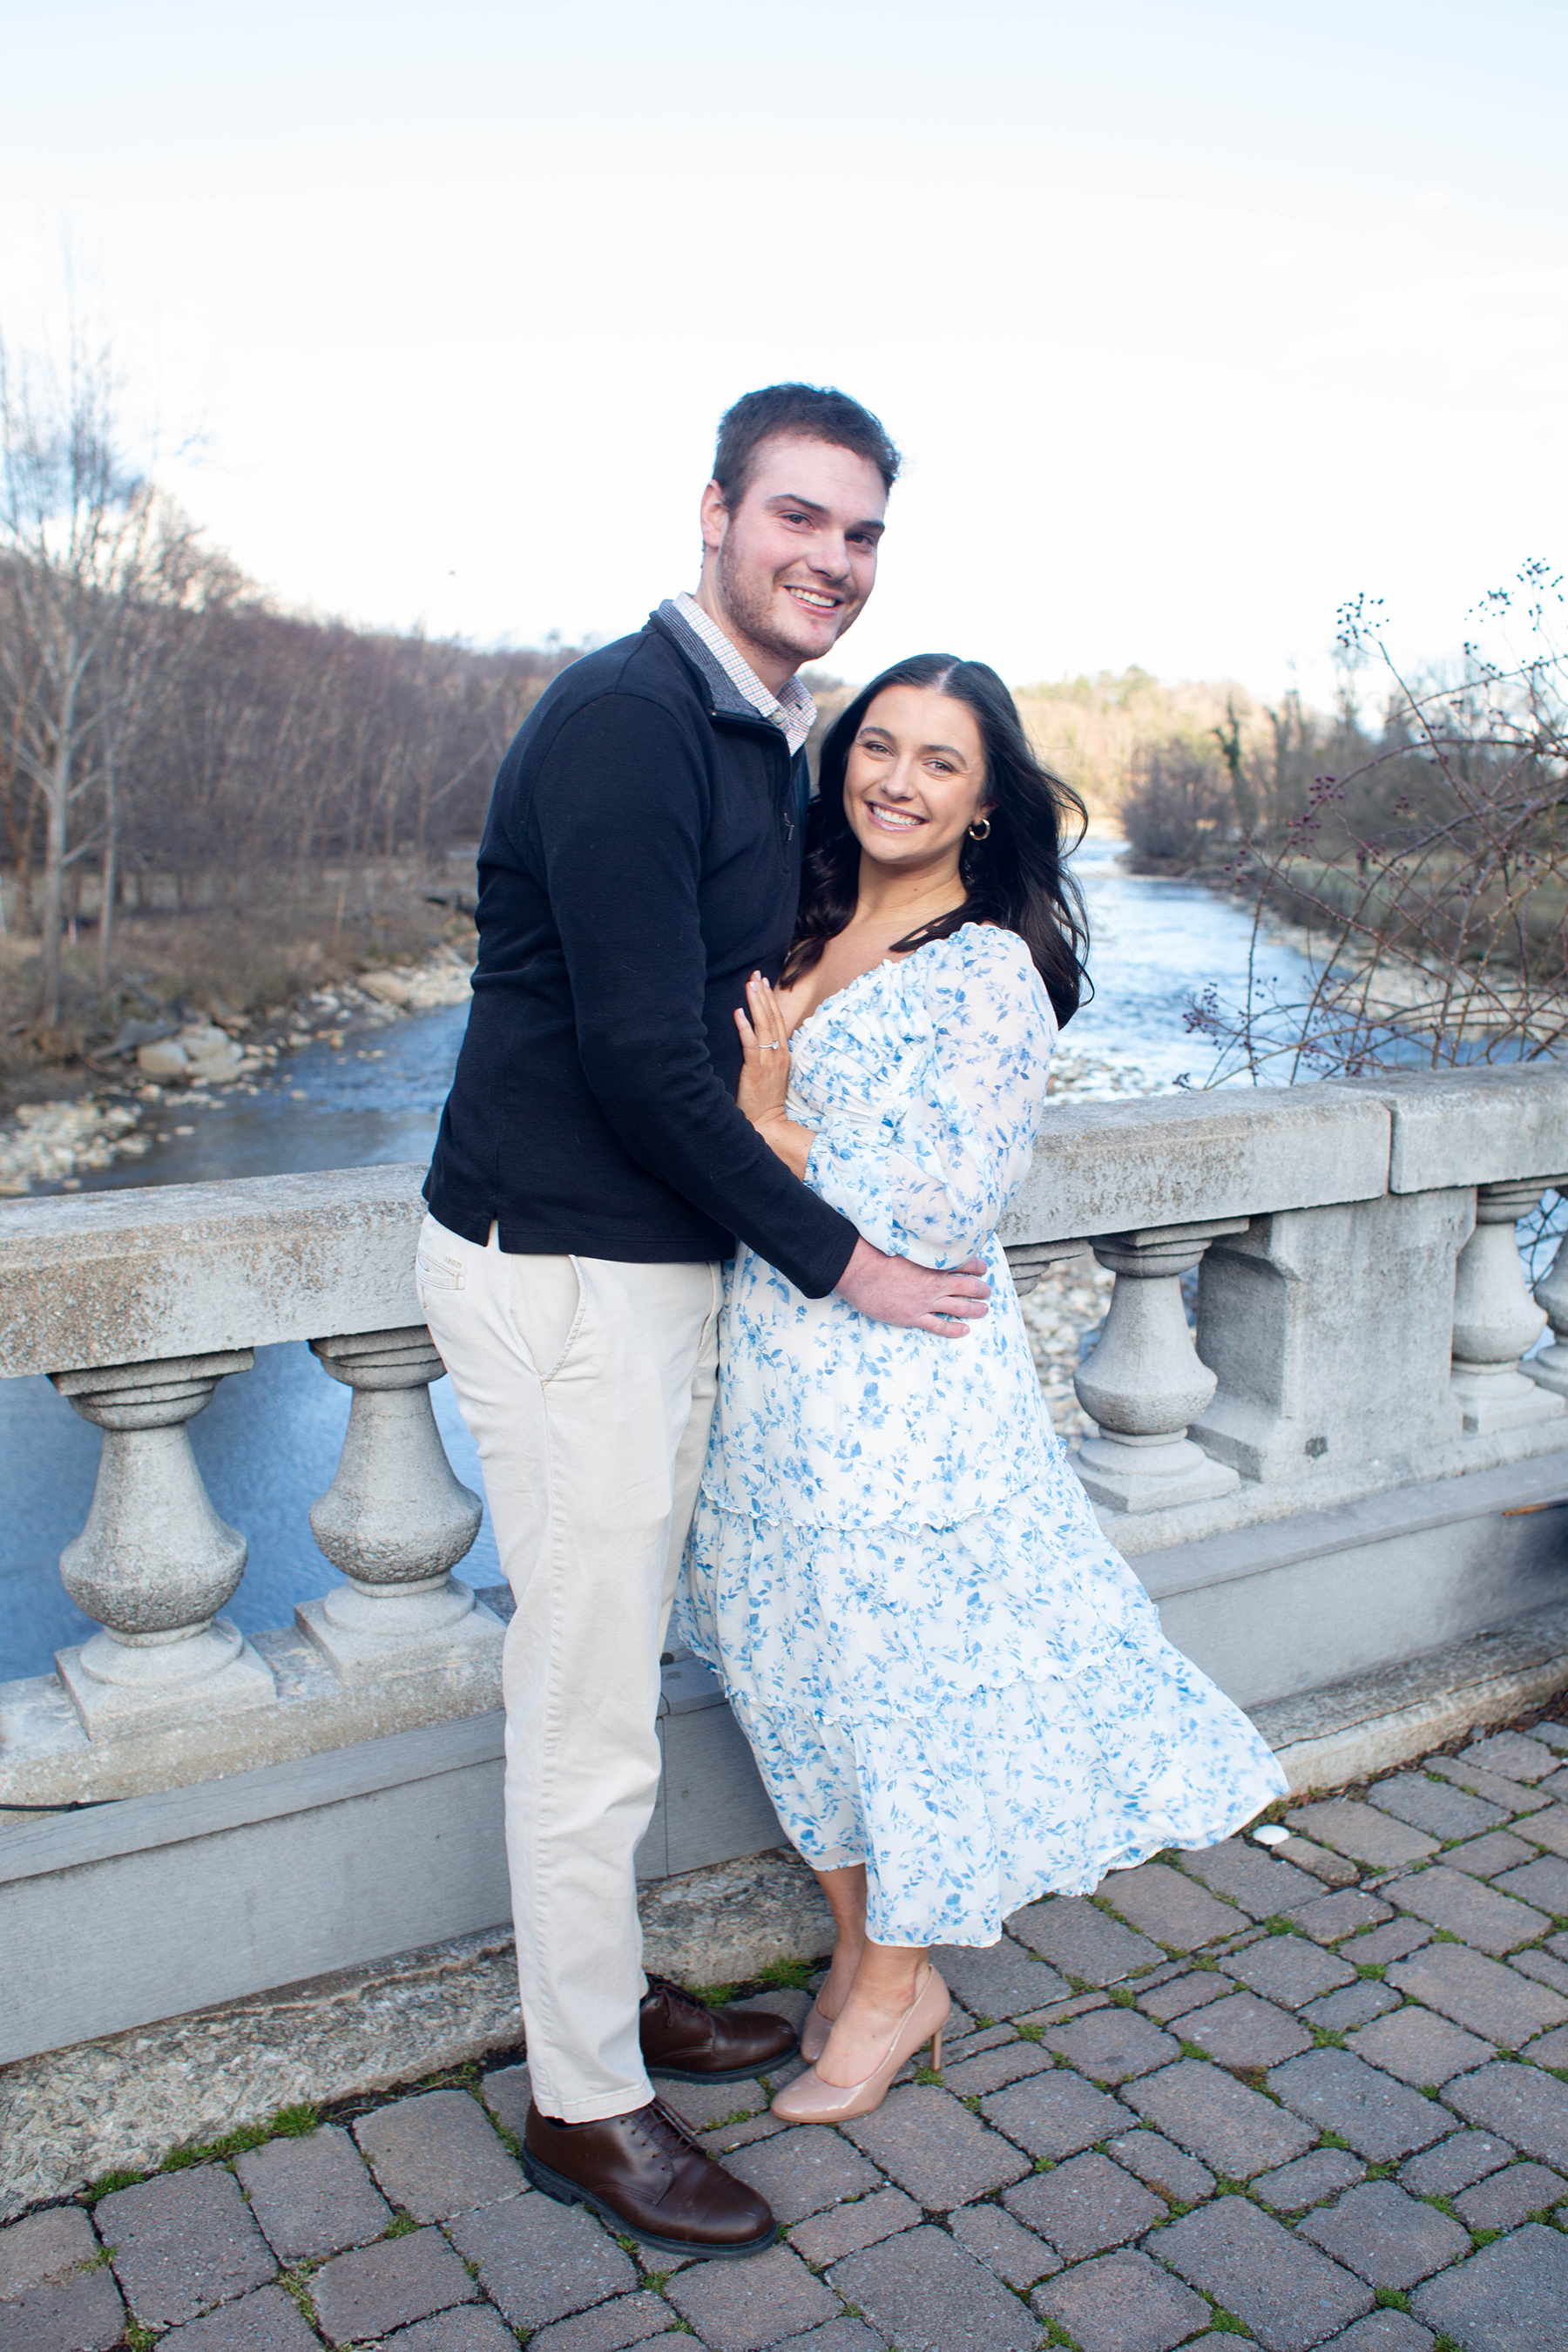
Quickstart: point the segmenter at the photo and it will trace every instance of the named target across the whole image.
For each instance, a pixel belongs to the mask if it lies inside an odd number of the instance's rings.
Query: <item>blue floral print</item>
[[[1204,1845],[1229,1834],[1285,1789],[1277,1763],[1245,1716],[1164,1639],[1144,1588],[1101,1532],[1047,1412],[996,1224],[1031,1165],[1056,1024],[1034,962],[1015,933],[974,924],[854,980],[816,1009],[793,1037],[789,1116],[816,1130],[805,1178],[878,1247],[939,1268],[984,1257],[992,1311],[962,1342],[870,1321],[838,1297],[809,1301],[743,1244],[725,1276],[717,1412],[677,1609],[680,1634],[720,1674],[789,1838],[815,1867],[867,1864],[869,1933],[889,1944],[993,1944],[1007,1914],[1047,1891],[1082,1893],[1163,1847]]]

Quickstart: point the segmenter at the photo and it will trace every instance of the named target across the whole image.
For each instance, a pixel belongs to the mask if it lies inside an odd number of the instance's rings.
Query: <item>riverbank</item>
[[[107,1077],[88,1092],[20,1103],[10,1119],[0,1123],[0,1199],[24,1197],[40,1185],[79,1190],[84,1176],[145,1155],[156,1145],[196,1132],[185,1115],[208,1110],[236,1095],[258,1096],[293,1054],[318,1044],[371,1063],[381,1059],[385,1048],[352,1044],[413,1015],[428,1014],[461,1003],[468,995],[473,964],[445,940],[414,962],[378,966],[250,1014],[176,1022],[172,1017],[142,1024],[154,1033],[121,1047],[124,1076]],[[62,1088],[80,1073],[62,1070],[56,1074]]]

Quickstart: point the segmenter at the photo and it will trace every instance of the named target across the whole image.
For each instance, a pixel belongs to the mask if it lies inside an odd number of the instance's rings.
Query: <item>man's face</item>
[[[821,659],[858,614],[872,589],[888,495],[877,467],[849,450],[815,438],[778,435],[759,445],[743,494],[731,512],[712,483],[703,496],[704,585],[720,608],[715,614],[773,690],[800,666]]]

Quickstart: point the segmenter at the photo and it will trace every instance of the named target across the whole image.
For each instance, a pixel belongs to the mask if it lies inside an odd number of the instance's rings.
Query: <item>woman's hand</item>
[[[737,1008],[734,1018],[742,1042],[743,1066],[737,1096],[739,1107],[774,1151],[797,1176],[803,1177],[816,1133],[789,1120],[784,1111],[792,1066],[787,1028],[772,984],[754,971],[747,984],[747,1009]]]

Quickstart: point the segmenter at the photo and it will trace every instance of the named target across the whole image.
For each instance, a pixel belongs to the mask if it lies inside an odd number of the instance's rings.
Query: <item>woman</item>
[[[897,665],[857,697],[826,739],[796,942],[775,990],[754,975],[748,992],[741,1104],[779,1156],[881,1249],[943,1268],[983,1255],[993,1305],[964,1340],[871,1322],[836,1296],[810,1301],[742,1244],[725,1280],[718,1412],[684,1571],[684,1638],[720,1673],[787,1833],[818,1876],[837,1923],[834,1959],[802,2039],[811,2066],[773,2101],[785,2119],[837,2121],[877,2106],[900,2064],[929,2039],[937,2065],[948,1998],[927,1948],[994,1943],[1005,1915],[1047,1891],[1081,1893],[1163,1847],[1216,1842],[1284,1790],[1278,1766],[1244,1716],[1167,1643],[1142,1586],[1100,1530],[1047,1414],[995,1225],[1030,1165],[1055,1031],[1079,1003],[1085,933],[1076,891],[1060,868],[1061,818],[1081,804],[1035,760],[1002,679],[984,665],[929,655]]]

